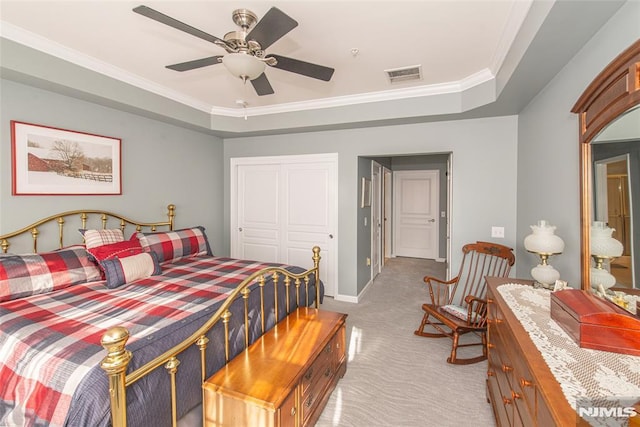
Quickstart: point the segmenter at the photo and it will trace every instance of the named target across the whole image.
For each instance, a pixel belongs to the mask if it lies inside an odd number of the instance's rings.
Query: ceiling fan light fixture
[[[249,54],[241,52],[236,53],[232,53],[225,55],[222,59],[224,66],[235,76],[243,80],[253,80],[259,77],[264,72],[265,66],[264,62]]]

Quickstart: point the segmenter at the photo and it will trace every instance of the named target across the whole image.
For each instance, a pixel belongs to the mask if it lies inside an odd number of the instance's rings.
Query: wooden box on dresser
[[[204,383],[204,397],[205,427],[301,427],[314,425],[339,380],[346,373],[346,337],[345,314],[309,308],[299,308],[284,319]]]
[[[487,396],[492,406],[498,426],[565,426],[588,425],[577,417],[577,413],[568,403],[557,381],[536,346],[531,340],[528,334],[496,289],[500,285],[508,283],[532,284],[532,281],[507,278],[487,277],[488,325],[488,351]]]

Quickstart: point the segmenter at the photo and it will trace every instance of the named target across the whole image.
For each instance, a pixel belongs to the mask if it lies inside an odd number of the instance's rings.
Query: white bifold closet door
[[[309,268],[313,265],[311,248],[318,245],[321,249],[321,275],[327,295],[334,295],[337,286],[337,155],[287,156],[231,159],[232,182],[231,195],[232,208],[231,217],[231,255],[236,258],[285,263]]]

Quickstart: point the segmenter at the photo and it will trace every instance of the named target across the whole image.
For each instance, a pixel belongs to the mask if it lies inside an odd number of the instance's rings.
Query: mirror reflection
[[[637,105],[608,125],[591,143],[592,155],[593,197],[591,217],[596,221],[602,222],[613,230],[612,235],[622,246],[621,253],[606,259],[603,266],[615,279],[615,287],[640,288],[640,109]],[[595,265],[603,260],[591,253],[596,259],[591,262]]]

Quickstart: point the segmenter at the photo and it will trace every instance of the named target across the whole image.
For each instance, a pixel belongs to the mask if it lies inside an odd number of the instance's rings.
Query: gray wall
[[[1,117],[0,136],[0,234],[21,228],[42,217],[73,209],[107,209],[140,221],[166,220],[166,206],[170,203],[176,204],[176,226],[181,227],[204,225],[215,251],[228,245],[222,243],[222,193],[223,171],[222,164],[223,144],[221,139],[117,110],[2,79],[0,85],[2,94],[0,106]],[[11,120],[15,120],[118,138],[122,139],[122,196],[15,196],[11,194]],[[13,246],[14,251],[21,251],[19,247]]]
[[[640,37],[640,1],[629,1],[612,17],[528,106],[519,116],[518,129],[518,160],[517,243],[522,242],[525,236],[531,232],[528,226],[540,219],[546,219],[557,226],[556,233],[565,240],[564,254],[551,258],[550,263],[560,271],[562,277],[575,287],[580,287],[580,224],[578,118],[570,110],[588,85],[607,64]],[[529,269],[538,262],[537,256],[527,253],[519,243],[517,277],[529,277]]]
[[[229,206],[229,159],[235,157],[321,153],[339,153],[339,210],[338,233],[340,258],[338,262],[339,274],[338,295],[356,296],[368,278],[358,274],[365,260],[357,254],[369,252],[369,248],[359,249],[358,223],[359,217],[359,157],[366,157],[452,153],[452,211],[450,217],[452,224],[452,271],[457,271],[460,261],[460,247],[469,241],[490,240],[491,225],[505,226],[505,238],[496,241],[514,247],[516,240],[517,116],[382,127],[273,136],[226,139],[224,143],[225,173],[225,206]],[[225,241],[229,240],[229,209],[225,208]]]

